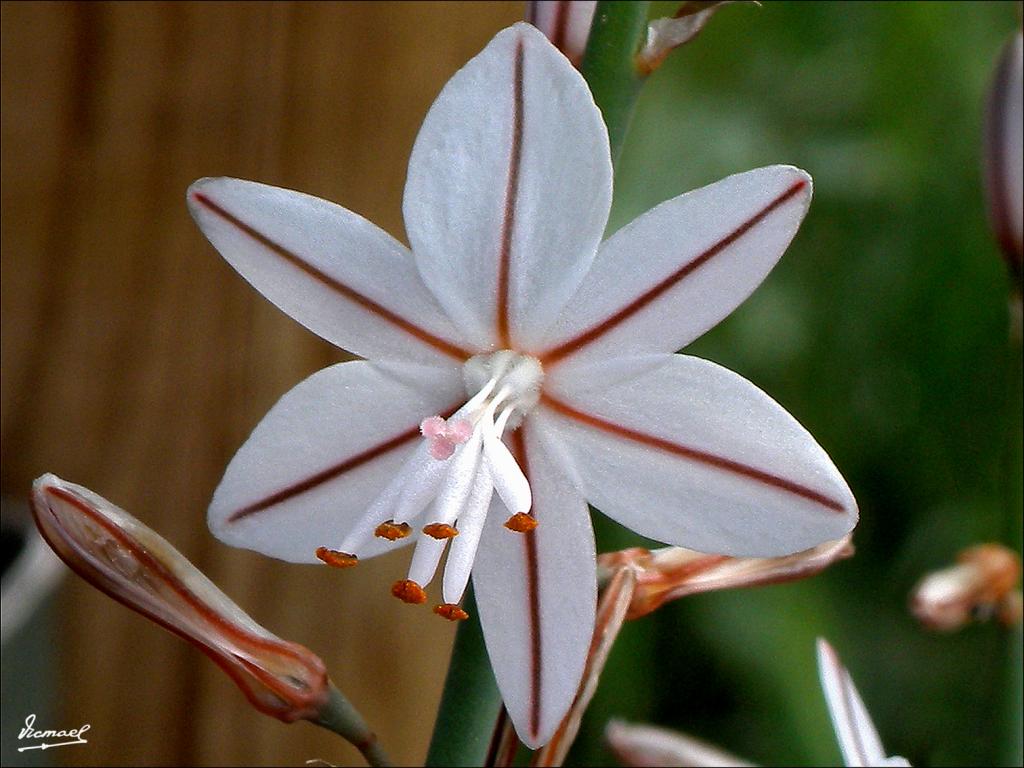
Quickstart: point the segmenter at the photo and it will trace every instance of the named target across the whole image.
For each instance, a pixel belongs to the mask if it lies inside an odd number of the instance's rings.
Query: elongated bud
[[[1021,593],[1017,587],[1021,576],[1021,562],[1017,554],[1003,545],[991,543],[973,546],[961,552],[957,557],[957,565],[926,575],[913,590],[910,602],[911,611],[926,628],[943,631],[957,630],[971,622],[995,618],[1008,625],[1021,621]]]
[[[281,640],[255,622],[164,539],[119,508],[89,490],[49,474],[38,478],[33,485],[32,512],[42,536],[72,570],[103,592],[192,643],[224,669],[258,710],[286,722],[302,719],[317,720],[328,702],[330,689],[325,666],[321,659],[301,645]]]
[[[1024,180],[1022,168],[1024,161],[1024,110],[1022,106],[1022,54],[1022,35],[1019,31],[1008,43],[999,60],[987,100],[985,139],[985,171],[990,220],[994,233],[1013,276],[1019,287],[1022,279],[1022,230],[1024,226]]]
[[[648,725],[632,724],[617,720],[610,720],[605,729],[605,739],[621,765],[628,766],[685,766],[713,768],[724,768],[728,766],[752,766],[752,764],[709,744],[681,733]]]
[[[536,27],[578,68],[585,50],[596,5],[596,0],[536,0],[527,3],[527,21]]]
[[[651,551],[639,548],[604,554],[599,557],[599,567],[609,569],[630,565],[637,569],[637,585],[627,618],[632,619],[648,614],[668,601],[698,593],[791,581],[816,574],[835,562],[851,556],[854,552],[850,535],[792,555],[770,558],[737,557],[711,555],[677,547],[670,547]]]

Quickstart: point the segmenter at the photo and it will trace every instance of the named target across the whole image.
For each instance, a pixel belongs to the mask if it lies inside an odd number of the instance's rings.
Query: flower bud
[[[527,20],[545,34],[552,43],[578,68],[584,54],[596,6],[596,0],[535,0],[528,3]]]
[[[1022,168],[1024,164],[1024,111],[1022,107],[1022,34],[1018,31],[1005,48],[999,60],[988,96],[984,142],[985,148],[985,172],[990,221],[995,235],[1012,274],[1019,285],[1022,277],[1022,230],[1024,226],[1024,180]]]
[[[928,628],[943,631],[957,630],[969,623],[996,617],[1003,623],[1008,625],[1021,621],[1021,598],[1019,589],[1015,588],[1021,577],[1021,564],[1019,556],[1011,550],[999,544],[990,543],[971,547],[959,553],[956,565],[927,575],[918,583],[911,596],[910,607],[915,617]]]
[[[851,556],[854,550],[849,535],[841,539],[827,542],[816,547],[790,555],[770,558],[738,557],[711,555],[677,547],[669,547],[652,551],[636,548],[600,555],[599,566],[608,569],[629,565],[637,569],[637,585],[627,618],[634,619],[652,612],[666,602],[697,593],[790,581],[816,574],[835,562]]]
[[[627,766],[699,766],[711,768],[724,768],[728,766],[752,766],[752,764],[709,744],[684,734],[648,725],[632,724],[617,720],[610,720],[605,729],[605,739],[620,764]]]
[[[317,718],[329,699],[329,684],[324,662],[303,646],[282,640],[257,624],[168,542],[121,509],[87,489],[48,474],[35,480],[31,502],[33,516],[44,539],[70,568],[104,593],[197,646],[229,675],[258,710],[286,722]]]

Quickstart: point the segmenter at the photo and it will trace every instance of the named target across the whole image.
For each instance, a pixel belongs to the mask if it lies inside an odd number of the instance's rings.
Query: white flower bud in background
[[[535,0],[527,3],[527,21],[535,26],[578,68],[583,58],[596,6],[596,0]]]
[[[999,60],[988,96],[984,139],[986,188],[991,226],[1012,274],[1019,285],[1022,277],[1022,231],[1024,224],[1024,122],[1022,86],[1022,35],[1019,30],[1005,47]]]
[[[687,735],[662,728],[648,725],[627,723],[619,720],[610,720],[605,729],[605,739],[621,765],[626,766],[661,768],[670,766],[716,768],[745,767],[754,765],[712,745]]]
[[[990,543],[973,546],[964,550],[957,556],[957,564],[925,576],[913,590],[910,602],[911,612],[926,628],[943,631],[957,630],[974,621],[988,620],[994,617],[1008,626],[1021,621],[1021,593],[1018,587],[1021,575],[1021,563],[1018,555],[1003,545]]]

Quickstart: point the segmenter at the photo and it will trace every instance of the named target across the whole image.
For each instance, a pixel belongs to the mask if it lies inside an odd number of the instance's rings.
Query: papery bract
[[[612,177],[607,131],[583,78],[540,32],[522,23],[503,31],[448,82],[429,112],[412,151],[403,207],[411,251],[354,213],[308,195],[236,179],[201,179],[188,191],[189,206],[202,231],[240,273],[277,305],[322,337],[369,359],[328,367],[298,385],[274,406],[233,459],[209,509],[210,528],[224,541],[288,560],[346,565],[416,542],[412,566],[392,593],[419,604],[447,550],[439,614],[459,619],[459,603],[471,572],[485,638],[505,704],[523,741],[534,748],[549,739],[576,693],[593,632],[596,596],[594,540],[586,502],[648,537],[709,552],[758,557],[788,555],[846,535],[858,519],[853,495],[825,452],[785,410],[746,380],[710,362],[674,353],[724,318],[765,278],[793,237],[810,202],[811,178],[793,167],[776,166],[750,171],[667,201],[600,243],[611,203]]]

